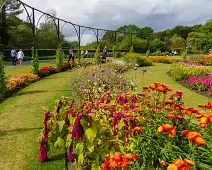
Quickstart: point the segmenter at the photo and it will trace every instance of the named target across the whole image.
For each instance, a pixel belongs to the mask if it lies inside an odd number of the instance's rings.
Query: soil
[[[190,89],[192,88],[190,87],[189,83],[190,85],[189,80],[184,79],[186,80],[177,81],[177,83],[190,90],[191,91],[206,97],[211,98],[212,98],[212,97],[208,91],[202,91]],[[169,77],[171,77],[173,76],[169,73],[167,73]]]

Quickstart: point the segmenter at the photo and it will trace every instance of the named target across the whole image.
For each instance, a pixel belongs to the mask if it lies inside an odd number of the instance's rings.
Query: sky
[[[53,9],[56,11],[58,17],[76,24],[99,28],[114,30],[122,26],[131,24],[135,25],[139,27],[152,27],[156,31],[162,31],[167,29],[172,28],[178,25],[187,25],[189,26],[199,24],[204,24],[206,20],[212,19],[212,0],[114,0],[47,0],[21,0],[28,4],[45,12],[47,12]],[[65,25],[62,32],[68,40],[77,40],[76,33],[75,35],[74,28],[70,25]],[[86,30],[83,35],[82,44],[86,45],[85,44],[95,40],[95,37],[93,33]],[[36,14],[36,22],[40,15],[37,11]],[[99,32],[100,38],[105,32]],[[24,13],[22,17],[26,17]]]

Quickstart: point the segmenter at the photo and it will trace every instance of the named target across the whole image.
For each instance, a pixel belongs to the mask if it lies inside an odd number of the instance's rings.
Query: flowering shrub
[[[28,85],[39,80],[39,77],[38,76],[31,73],[27,74],[26,74],[18,78],[11,78],[8,80],[7,81],[7,87],[11,92],[19,88],[23,88],[23,87]]]
[[[199,64],[189,63],[176,63],[171,66],[170,73],[174,80],[179,81],[179,80],[188,79],[192,77],[192,76],[196,76],[197,77],[203,75],[201,74],[206,74],[206,75],[210,74],[210,70],[206,67]]]
[[[41,68],[38,73],[38,76],[41,77],[45,77],[58,72],[57,68],[52,66],[47,67],[49,66],[44,66],[42,67]]]
[[[189,80],[190,85],[192,89],[202,91],[207,91],[211,94],[209,95],[212,95],[212,74],[211,74],[207,76],[207,75],[204,74],[199,77],[192,76]]]
[[[207,57],[201,61],[203,65],[210,66],[212,65],[212,56],[209,56]]]
[[[0,99],[3,98],[3,97],[6,93],[8,89],[7,90],[6,81],[6,77],[4,69],[3,56],[3,54],[0,54]]]
[[[135,63],[139,65],[140,67],[145,66],[151,66],[153,65],[152,60],[151,61],[148,57],[140,55],[141,54],[133,53],[129,53],[124,56],[124,60],[129,63]]]
[[[73,76],[75,80],[71,79],[73,81],[71,81],[73,96],[75,96],[75,99],[83,100],[87,100],[88,98],[99,99],[104,92],[105,90],[109,90],[112,93],[120,93],[129,91],[129,89],[135,89],[135,85],[131,82],[131,83],[126,80],[121,74],[128,70],[130,68],[132,68],[124,63],[117,64],[115,63],[107,63],[109,64],[100,65],[99,68],[86,68],[80,72],[77,73],[77,76]]]
[[[204,114],[200,111],[193,108],[186,108],[182,102],[183,92],[177,92],[169,94],[173,89],[157,82],[150,87],[145,86],[141,92],[136,92],[117,94],[112,93],[109,91],[104,92],[97,100],[92,97],[78,103],[67,98],[63,98],[57,102],[56,110],[46,112],[44,122],[44,129],[40,137],[40,162],[48,161],[47,149],[50,142],[53,142],[55,147],[67,149],[67,158],[73,161],[73,154],[77,154],[78,158],[76,166],[91,165],[92,169],[107,168],[111,169],[118,168],[143,169],[164,168],[170,163],[169,170],[176,165],[175,169],[182,169],[182,167],[189,169],[194,165],[199,169],[212,169],[212,159],[211,154],[212,150],[211,128],[209,124],[203,132],[201,127],[197,126],[194,120],[199,115]],[[212,109],[212,103],[200,107],[204,109]],[[129,160],[134,160],[135,163],[129,164]],[[176,161],[174,160],[185,159],[182,161]],[[183,164],[178,166],[178,162]]]
[[[166,56],[163,56],[159,57],[152,57],[150,58],[153,62],[160,63],[170,64],[174,62],[180,61],[180,59],[176,58],[171,58]]]

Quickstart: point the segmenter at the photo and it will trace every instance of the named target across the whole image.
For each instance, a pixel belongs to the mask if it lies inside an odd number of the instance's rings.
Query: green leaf
[[[84,146],[83,143],[77,143],[76,148],[76,154],[78,155],[82,154]]]
[[[124,121],[122,119],[118,124],[117,126],[118,130],[121,130],[125,125]]]
[[[78,162],[82,164],[84,164],[84,155],[82,154],[80,154],[78,158]]]
[[[87,145],[87,149],[91,152],[95,151],[94,150],[94,145],[95,144],[91,143]]]
[[[60,137],[58,137],[58,138],[54,145],[56,148],[65,148],[65,141]]]
[[[90,128],[86,130],[85,134],[88,139],[91,143],[93,142],[95,137],[96,137],[97,132],[96,129],[92,128]]]
[[[72,134],[69,134],[67,137],[66,144],[66,148],[70,148],[72,141]]]
[[[61,131],[62,133],[63,127],[65,125],[65,121],[59,121],[58,124],[60,133]]]

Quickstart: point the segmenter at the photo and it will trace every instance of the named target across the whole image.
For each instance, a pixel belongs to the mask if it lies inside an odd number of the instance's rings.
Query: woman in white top
[[[21,49],[20,49],[17,55],[18,60],[21,66],[24,56],[24,54]]]

